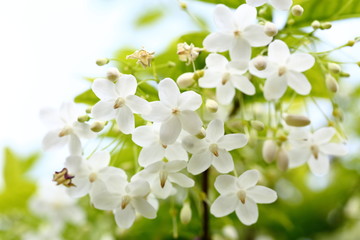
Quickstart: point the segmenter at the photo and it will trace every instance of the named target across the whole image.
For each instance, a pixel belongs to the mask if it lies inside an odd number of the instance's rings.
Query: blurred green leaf
[[[148,10],[142,15],[137,18],[135,22],[135,26],[138,27],[145,27],[153,24],[160,20],[164,15],[164,12],[160,9],[151,9],[153,10]]]
[[[75,97],[74,101],[76,102],[74,103],[82,103],[90,105],[93,105],[99,101],[100,99],[96,96],[92,90],[93,89],[90,89],[82,93]]]
[[[245,0],[197,0],[200,1],[209,3],[218,4],[223,4],[231,8],[236,8],[240,5],[245,3]]]

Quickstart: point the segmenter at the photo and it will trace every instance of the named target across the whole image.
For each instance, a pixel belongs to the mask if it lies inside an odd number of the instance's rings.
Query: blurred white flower
[[[202,50],[201,48],[195,47],[193,43],[192,42],[189,46],[186,42],[182,43],[178,43],[177,46],[177,53],[179,56],[179,60],[185,62],[187,62],[188,65],[195,60],[199,55],[199,54]]]
[[[293,2],[291,1],[293,0],[246,0],[246,3],[254,7],[262,6],[262,5],[267,3],[271,5],[275,8],[281,10],[285,10],[283,11],[289,10]]]

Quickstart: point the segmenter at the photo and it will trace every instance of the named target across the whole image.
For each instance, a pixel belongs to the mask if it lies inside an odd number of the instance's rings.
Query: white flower
[[[201,96],[193,91],[188,91],[181,93],[180,92],[175,82],[171,78],[167,78],[159,82],[158,89],[160,101],[151,102],[152,111],[143,117],[149,120],[161,123],[160,132],[160,138],[162,143],[167,144],[171,144],[175,142],[179,135],[182,129],[193,135],[199,133],[202,126],[202,121],[196,113],[195,111],[201,106],[202,102]]]
[[[215,119],[209,123],[208,127],[206,131],[206,137],[200,140],[193,136],[189,136],[183,139],[183,145],[189,152],[193,154],[188,163],[187,170],[191,173],[195,175],[203,172],[213,165],[218,172],[222,173],[226,173],[232,171],[234,167],[233,159],[231,155],[228,151],[240,148],[247,144],[247,137],[243,134],[232,134],[224,135],[224,124],[220,119]]]
[[[136,212],[145,217],[153,220],[156,216],[156,210],[152,203],[149,195],[150,193],[150,188],[149,183],[145,181],[140,179],[134,180],[128,183],[125,178],[117,183],[117,188],[110,191],[105,187],[100,184],[95,186],[94,194],[92,198],[92,202],[96,208],[103,210],[113,210],[115,217],[117,225],[121,228],[127,228],[131,227],[135,220],[136,216]]]
[[[293,0],[246,0],[246,3],[254,7],[257,7],[267,3],[271,5],[275,8],[281,10],[289,10],[293,2],[291,1]]]
[[[250,63],[249,69],[252,74],[262,78],[267,78],[264,87],[264,95],[267,100],[276,100],[283,96],[288,86],[297,92],[298,94],[305,95],[309,94],[311,90],[311,86],[305,75],[301,73],[309,69],[314,65],[315,61],[314,57],[309,54],[303,53],[298,53],[290,54],[287,44],[280,40],[276,40],[270,44],[268,48],[268,53],[266,69],[260,71],[255,68],[254,64],[255,58]]]
[[[346,155],[347,151],[344,145],[340,143],[334,143],[330,142],[336,132],[335,128],[329,127],[324,127],[319,129],[312,134],[312,133],[304,129],[294,129],[290,132],[289,136],[289,140],[293,147],[289,152],[289,164],[291,168],[299,166],[307,162],[309,166],[312,173],[318,176],[323,176],[329,172],[330,163],[329,159],[329,155],[340,156]]]
[[[235,88],[248,95],[252,95],[255,94],[255,89],[254,85],[250,82],[248,78],[242,75],[248,70],[248,60],[243,60],[233,61],[229,62],[224,56],[217,54],[210,54],[206,59],[206,64],[207,68],[204,73],[203,77],[199,79],[199,86],[205,88],[212,88],[216,87],[216,97],[218,101],[222,104],[228,104],[232,101],[235,94]]]
[[[67,188],[68,193],[73,197],[80,197],[84,196],[89,193],[91,197],[93,193],[93,187],[101,182],[105,184],[109,188],[114,188],[115,183],[114,180],[125,177],[126,179],[126,174],[122,169],[114,167],[108,166],[111,158],[109,152],[95,152],[88,160],[86,160],[79,156],[71,156],[66,159],[65,166],[68,170],[70,175],[75,177],[72,179],[72,183],[76,186]]]
[[[82,151],[82,147],[81,143],[80,138],[91,138],[96,137],[96,133],[92,132],[89,125],[85,123],[78,122],[77,119],[80,114],[77,110],[74,103],[68,102],[70,103],[63,103],[59,110],[55,109],[45,109],[40,112],[40,117],[52,130],[47,133],[44,138],[42,143],[44,150],[47,150],[62,146],[69,144],[69,150],[72,155],[81,155]]]
[[[156,162],[148,166],[143,170],[136,174],[132,179],[141,179],[145,180],[150,183],[152,194],[153,192],[156,197],[164,199],[176,192],[173,186],[174,183],[180,186],[185,188],[189,188],[194,186],[194,181],[190,178],[183,174],[178,172],[186,167],[187,164],[186,161],[173,160],[175,161],[165,162],[162,161]]]
[[[147,101],[135,95],[137,87],[137,82],[134,76],[123,74],[115,84],[109,80],[103,79],[96,79],[92,85],[92,89],[96,95],[101,100],[92,107],[92,114],[95,119],[105,121],[116,118],[120,131],[126,134],[132,133],[135,127],[134,117],[133,113],[142,114],[146,114],[151,110]]]
[[[246,225],[250,225],[256,222],[258,218],[258,210],[257,203],[272,203],[277,199],[277,195],[275,191],[267,187],[255,185],[259,179],[259,172],[256,170],[247,170],[238,178],[228,175],[221,175],[216,178],[215,187],[220,194],[220,196],[215,200],[211,206],[210,211],[215,217],[223,217],[235,211],[240,221]]]
[[[267,36],[264,31],[264,27],[256,24],[256,19],[257,13],[255,8],[246,4],[240,5],[234,12],[224,5],[221,4],[216,6],[214,14],[215,23],[219,31],[214,33],[212,33],[205,38],[203,44],[208,51],[215,52],[223,52],[229,50],[230,56],[232,60],[241,58],[246,59],[250,59],[251,53],[251,47],[257,47],[264,46],[270,43],[272,39],[272,37]]]
[[[138,159],[139,165],[145,167],[155,162],[160,161],[165,158],[171,161],[174,160],[188,160],[188,155],[186,151],[183,147],[181,143],[177,141],[171,144],[164,144],[160,139],[160,124],[154,123],[153,125],[147,126],[141,126],[135,129],[132,135],[132,140],[139,146],[143,147],[139,155]]]

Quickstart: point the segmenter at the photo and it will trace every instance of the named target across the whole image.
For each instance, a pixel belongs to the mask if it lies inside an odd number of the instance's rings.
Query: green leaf
[[[231,8],[236,8],[240,5],[245,3],[245,0],[197,0],[200,1],[209,3],[218,4],[223,4]]]
[[[164,12],[159,9],[151,9],[153,10],[148,10],[135,21],[135,26],[138,27],[145,27],[153,24],[158,21],[164,16]]]
[[[82,93],[75,97],[74,101],[76,102],[74,103],[82,103],[90,105],[94,105],[96,103],[100,100],[94,93],[91,89],[88,90]]]

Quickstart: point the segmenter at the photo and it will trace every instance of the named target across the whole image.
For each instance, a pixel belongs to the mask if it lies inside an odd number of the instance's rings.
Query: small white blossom
[[[304,129],[300,129],[296,128],[291,131],[289,135],[289,141],[293,148],[288,152],[289,158],[289,167],[292,168],[299,166],[307,162],[309,166],[312,173],[318,176],[323,176],[329,172],[330,163],[329,159],[329,155],[338,156],[342,156],[346,154],[347,150],[343,144],[330,142],[336,132],[335,128],[329,127],[324,127],[312,133]]]
[[[177,46],[177,53],[179,56],[179,60],[184,62],[188,62],[186,63],[189,64],[195,60],[199,55],[199,54],[202,50],[201,48],[195,47],[193,43],[192,42],[189,46],[186,42],[184,43],[179,43]]]
[[[201,96],[193,91],[188,91],[180,93],[179,89],[175,82],[171,78],[167,78],[159,82],[158,89],[160,101],[151,102],[151,111],[148,115],[144,115],[144,118],[148,120],[161,123],[160,132],[160,138],[162,143],[167,144],[171,144],[175,142],[181,131],[183,129],[189,133],[195,135],[200,132],[202,125],[202,121],[195,111],[201,106],[202,102]]]
[[[93,106],[92,111],[92,115],[96,120],[107,121],[116,118],[120,131],[126,134],[132,133],[135,127],[134,117],[133,113],[140,114],[147,114],[150,110],[149,103],[142,98],[135,95],[137,87],[137,82],[134,76],[123,74],[115,84],[105,79],[96,79],[92,85],[92,89],[100,101]]]
[[[218,172],[222,173],[226,173],[232,171],[234,167],[233,159],[231,155],[228,151],[243,147],[247,144],[247,137],[243,134],[230,134],[224,135],[224,122],[218,119],[215,119],[209,123],[208,127],[206,130],[206,137],[201,140],[193,136],[188,136],[183,139],[183,145],[189,152],[193,154],[188,163],[187,170],[191,173],[195,175],[203,172],[213,165]]]
[[[220,194],[220,196],[215,200],[211,206],[210,211],[215,217],[223,217],[235,211],[237,216],[242,223],[246,225],[254,224],[258,218],[258,210],[257,203],[272,203],[277,199],[277,195],[275,191],[267,187],[255,185],[259,179],[259,172],[256,170],[248,170],[242,174],[239,178],[229,175],[221,175],[216,178],[215,187]]]
[[[215,23],[219,31],[212,33],[205,38],[203,44],[208,51],[215,52],[223,52],[229,50],[230,56],[232,60],[241,58],[244,59],[250,59],[251,53],[251,47],[257,47],[264,46],[270,43],[272,39],[272,37],[267,36],[264,31],[264,27],[260,25],[256,24],[256,19],[257,13],[255,8],[249,5],[245,4],[240,5],[234,12],[224,5],[220,4],[216,6],[214,14]]]
[[[263,5],[267,3],[271,5],[275,8],[281,10],[285,10],[283,11],[289,10],[293,2],[291,1],[293,0],[246,0],[246,3],[254,7],[262,6]]]
[[[244,93],[248,95],[252,95],[255,94],[255,89],[254,85],[250,82],[248,78],[242,75],[248,70],[248,60],[243,60],[233,61],[229,62],[224,56],[217,54],[210,54],[206,59],[206,64],[207,68],[204,73],[203,77],[199,79],[199,86],[205,88],[216,88],[216,97],[218,101],[222,104],[229,104],[233,99],[235,95],[235,88]]]

